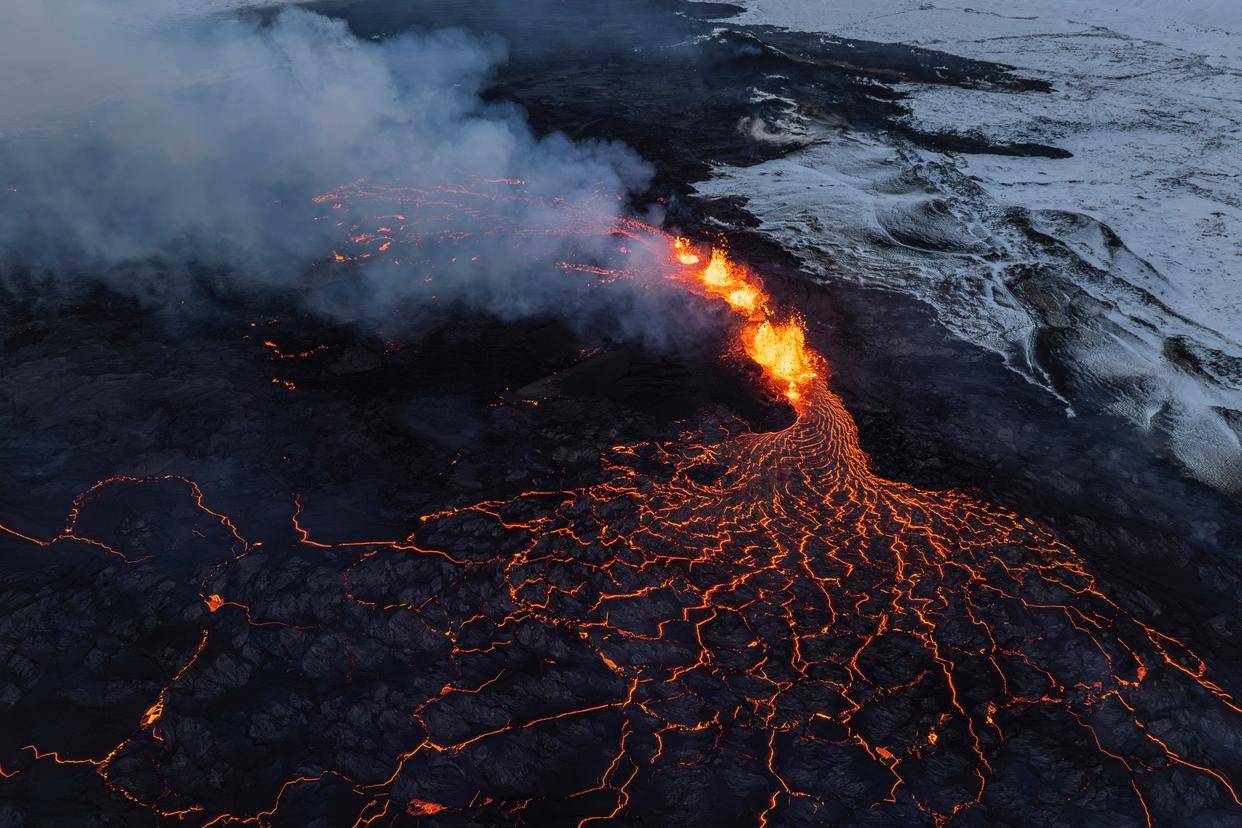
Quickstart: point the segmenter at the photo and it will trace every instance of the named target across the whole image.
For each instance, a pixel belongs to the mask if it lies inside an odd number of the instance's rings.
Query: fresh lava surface
[[[233,608],[254,625],[277,625],[205,580],[201,598],[210,612],[199,642],[122,743],[98,755],[79,755],[72,744],[29,745],[27,761],[88,764],[120,796],[197,824],[272,823],[291,791],[336,777],[363,798],[355,824],[378,824],[399,814],[443,816],[501,804],[517,822],[549,791],[511,791],[480,776],[471,800],[444,802],[397,796],[396,782],[519,735],[597,719],[613,735],[608,758],[585,789],[555,794],[591,807],[578,825],[622,817],[639,806],[644,786],[675,768],[709,767],[726,753],[764,781],[766,796],[738,820],[763,825],[841,821],[860,811],[897,819],[914,808],[927,823],[942,824],[984,804],[995,774],[1012,772],[1024,752],[1084,744],[1102,769],[1088,784],[1127,801],[1136,824],[1152,823],[1148,791],[1173,775],[1229,811],[1242,805],[1230,777],[1216,763],[1185,748],[1178,733],[1148,729],[1151,688],[1228,717],[1242,712],[1200,658],[1180,642],[1124,610],[1099,587],[1081,556],[1036,522],[957,491],[927,491],[873,474],[851,416],[828,385],[829,362],[808,347],[803,320],[776,304],[757,273],[730,258],[722,246],[679,238],[637,221],[595,222],[586,211],[565,209],[565,234],[598,234],[625,245],[635,269],[561,261],[561,276],[668,281],[729,309],[736,326],[735,354],[752,360],[797,414],[790,426],[767,434],[716,419],[687,427],[676,441],[616,445],[602,455],[603,481],[580,489],[530,491],[422,515],[408,537],[329,539],[316,533],[316,516],[297,507],[292,525],[307,554],[355,556],[340,583],[342,599],[371,614],[416,614],[445,637],[444,684],[399,714],[414,719],[420,735],[368,777],[327,766],[287,779],[262,811],[229,813],[174,791],[143,795],[116,781],[113,764],[133,740],[159,738],[160,721],[177,707],[178,686],[211,642],[214,622]],[[492,700],[504,710],[518,678],[507,665],[469,683],[456,679],[535,627],[563,631],[592,653],[612,692],[605,698],[467,727],[455,715],[463,698]],[[483,211],[498,199],[523,198],[521,181],[422,191],[358,183],[322,197],[328,209],[375,209],[376,218],[341,220],[350,242],[334,255],[343,266],[416,258],[419,243],[453,233],[436,222],[419,223],[421,209]],[[401,560],[420,560],[430,581],[475,584],[469,610],[439,596],[408,602],[389,600],[360,585],[369,566]],[[127,553],[78,532],[77,511],[110,487],[151,485],[155,482],[115,477],[80,496],[61,535],[41,539],[6,530],[34,547],[84,540],[123,558]],[[240,559],[263,553],[234,519],[211,509],[210,495],[191,480],[176,479],[206,518],[227,530]],[[430,540],[466,523],[480,528],[478,549],[441,548]],[[862,780],[851,793],[840,779]]]

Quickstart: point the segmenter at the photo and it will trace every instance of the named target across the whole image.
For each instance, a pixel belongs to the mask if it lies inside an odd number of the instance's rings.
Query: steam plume
[[[645,187],[650,168],[630,150],[616,143],[574,142],[559,134],[536,136],[516,106],[485,102],[481,96],[505,51],[502,43],[444,30],[373,42],[356,39],[344,23],[299,9],[285,9],[267,24],[249,18],[171,19],[156,6],[118,6],[96,0],[54,0],[18,5],[0,35],[0,274],[20,268],[46,274],[126,268],[122,287],[135,293],[177,289],[188,262],[278,284],[294,284],[310,262],[329,256],[341,233],[330,221],[315,221],[314,195],[360,178],[428,187],[469,177],[524,180],[527,198],[501,206],[507,227],[546,224],[549,199],[593,201],[618,214],[625,206],[619,195]],[[334,310],[365,316],[404,296],[402,275],[374,267],[364,288],[343,304],[335,294]],[[522,284],[523,311],[556,307],[561,293],[547,281]],[[508,281],[526,276],[516,269],[489,272],[487,289],[467,285],[462,295],[494,296]],[[583,242],[549,238],[542,253],[555,257],[561,246]]]

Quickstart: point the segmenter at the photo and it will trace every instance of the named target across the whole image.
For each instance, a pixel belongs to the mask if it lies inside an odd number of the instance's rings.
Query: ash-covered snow
[[[953,333],[1004,353],[1010,365],[1066,399],[1072,410],[1105,410],[1120,414],[1151,434],[1199,478],[1229,491],[1242,486],[1242,113],[1242,3],[1213,0],[1179,3],[1137,0],[1124,5],[1088,0],[1034,0],[1020,5],[982,0],[965,7],[912,0],[882,0],[864,5],[836,0],[743,0],[748,11],[734,22],[767,24],[861,40],[905,43],[1017,67],[1018,73],[1052,82],[1051,94],[974,90],[951,86],[908,86],[913,125],[926,131],[974,134],[997,143],[1030,142],[1066,148],[1072,159],[939,154],[825,129],[820,143],[780,160],[746,169],[724,169],[702,191],[745,195],[768,233],[801,255],[813,271],[911,293],[936,307],[942,321]]]

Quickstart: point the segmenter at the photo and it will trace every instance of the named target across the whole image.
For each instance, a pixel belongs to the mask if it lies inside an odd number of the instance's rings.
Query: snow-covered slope
[[[1242,49],[1235,36],[1242,28],[1242,6],[1233,0],[1024,0],[1019,4],[1005,0],[972,0],[968,3],[947,3],[924,0],[872,0],[866,4],[847,0],[736,0],[748,10],[734,22],[770,24],[805,31],[825,31],[847,37],[884,42],[908,42],[938,48],[951,43],[956,55],[958,43],[994,43],[980,49],[1004,49],[996,40],[1018,36],[1076,33],[1088,28],[1110,29],[1124,36],[1149,39],[1194,52],[1237,58]],[[968,56],[983,57],[981,50]]]
[[[915,125],[931,130],[974,133],[1003,142],[1048,143],[1074,152],[1073,159],[938,155],[821,128],[819,142],[783,160],[744,170],[724,170],[703,191],[746,195],[768,232],[802,254],[811,269],[911,293],[935,306],[949,330],[1004,353],[1012,366],[1064,397],[1078,410],[1099,408],[1119,413],[1154,435],[1198,477],[1228,490],[1242,487],[1242,251],[1242,3],[1220,0],[1102,2],[1098,0],[1030,0],[1021,4],[974,0],[967,7],[912,0],[879,0],[864,5],[840,0],[742,0],[749,10],[740,20],[875,41],[912,43],[958,55],[1015,65],[1021,73],[1053,82],[1051,94],[998,92],[934,86],[908,88]]]

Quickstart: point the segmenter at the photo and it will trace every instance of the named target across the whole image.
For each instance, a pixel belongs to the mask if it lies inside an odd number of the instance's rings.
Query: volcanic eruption
[[[0,135],[0,304],[0,558],[0,823],[379,826],[818,825],[1159,824],[1239,822],[1236,615],[1229,515],[1190,483],[1075,417],[992,358],[951,340],[923,306],[854,284],[855,274],[907,289],[925,263],[989,275],[933,282],[955,297],[1039,303],[1047,319],[1071,320],[1106,301],[1064,290],[1047,263],[1103,253],[1139,267],[1090,223],[990,211],[968,224],[940,185],[967,177],[942,151],[1069,154],[1057,148],[919,131],[897,82],[1025,95],[1050,86],[1005,68],[912,48],[718,24],[726,5],[660,0],[511,4],[374,0],[183,21],[81,0],[24,8],[2,40],[36,85],[9,95],[33,121],[64,110],[69,124]],[[1167,341],[1159,357],[1178,376],[1226,370],[1222,354]],[[849,171],[810,179],[779,164],[800,146],[857,159]],[[718,183],[742,166],[776,199],[762,212]],[[974,234],[1003,223],[1040,237],[999,252]],[[862,228],[824,207],[854,192]],[[92,80],[120,93],[95,107]],[[842,256],[873,247],[901,258]]]
[[[279,784],[267,804],[238,811],[217,795],[152,784],[133,770],[146,755],[157,778],[190,733],[177,729],[178,711],[194,697],[181,689],[219,668],[218,645],[241,630],[312,640],[332,633],[331,623],[307,624],[230,591],[231,571],[270,555],[241,522],[211,507],[212,493],[187,478],[110,478],[78,497],[60,535],[41,539],[4,526],[7,535],[33,548],[86,543],[132,566],[142,561],[89,529],[94,504],[120,488],[178,486],[206,533],[231,550],[201,583],[202,635],[120,741],[95,754],[65,743],[27,745],[4,765],[6,777],[46,764],[88,767],[116,794],[159,816],[205,825],[277,823],[290,802],[343,787],[356,825],[414,817],[588,824],[639,817],[715,766],[762,781],[762,798],[723,799],[700,819],[749,819],[760,825],[838,823],[861,817],[941,825],[986,803],[991,781],[1030,766],[1034,751],[1052,751],[1077,768],[1065,745],[1087,743],[1102,795],[1128,797],[1134,820],[1151,822],[1147,790],[1170,773],[1226,804],[1242,805],[1228,775],[1210,758],[1191,754],[1177,733],[1155,732],[1144,723],[1161,699],[1150,688],[1236,716],[1242,710],[1191,648],[1124,610],[1101,589],[1081,556],[1036,522],[959,491],[927,491],[874,474],[850,415],[828,385],[828,359],[811,349],[803,320],[780,306],[754,270],[731,260],[721,243],[695,243],[634,219],[596,218],[587,204],[562,204],[554,232],[612,239],[619,261],[547,263],[551,270],[607,290],[622,285],[672,285],[727,308],[733,339],[722,359],[750,360],[794,415],[789,426],[769,432],[707,415],[666,441],[615,444],[601,455],[598,480],[578,488],[532,490],[423,513],[405,536],[332,537],[320,529],[324,518],[296,502],[290,529],[298,554],[340,563],[339,612],[363,625],[413,622],[424,629],[439,657],[412,667],[422,688],[401,704],[403,747],[346,767],[311,763]],[[366,269],[382,257],[412,264],[444,242],[457,261],[468,256],[472,238],[440,223],[447,205],[473,213],[524,195],[519,183],[486,182],[418,191],[359,183],[324,195],[346,218],[337,266]],[[594,781],[523,788],[486,770],[493,761],[524,764],[553,733],[608,736],[601,760],[581,770]],[[538,663],[515,654],[525,641],[555,641]],[[562,671],[577,658],[595,677],[578,687]],[[432,233],[418,221],[420,207],[433,204]],[[537,676],[561,690],[531,693]],[[1031,739],[1051,727],[1061,744]]]

